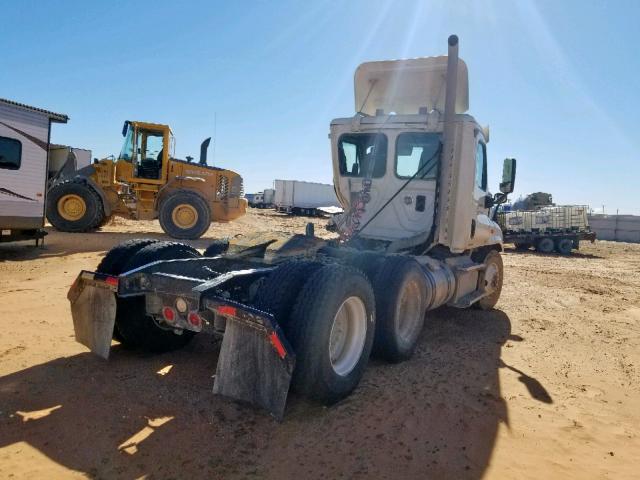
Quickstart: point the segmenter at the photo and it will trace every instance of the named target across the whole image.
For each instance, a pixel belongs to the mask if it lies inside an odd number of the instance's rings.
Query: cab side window
[[[485,192],[487,189],[487,165],[486,146],[483,142],[478,142],[476,152],[476,159],[475,180],[476,186]]]
[[[387,138],[384,134],[356,133],[351,134],[345,134],[340,137],[338,144],[338,153],[339,167],[341,175],[349,177],[379,178],[384,176],[386,168],[387,150]]]

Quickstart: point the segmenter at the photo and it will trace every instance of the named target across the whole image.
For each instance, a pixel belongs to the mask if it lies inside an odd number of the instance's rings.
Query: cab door
[[[165,183],[168,153],[168,128],[151,124],[144,124],[136,122],[126,122],[123,132],[125,136],[125,140],[116,164],[116,180],[126,183],[130,182],[142,184],[161,184]]]
[[[156,129],[145,126],[137,126],[135,136],[133,158],[133,178],[140,183],[148,183],[152,184],[164,182],[164,175],[166,168],[166,164],[165,159],[167,155],[166,140],[166,132],[162,129]]]

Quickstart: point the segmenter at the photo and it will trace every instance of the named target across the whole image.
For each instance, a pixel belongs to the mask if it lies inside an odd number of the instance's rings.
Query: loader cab
[[[175,142],[170,128],[165,125],[129,121],[125,121],[123,128],[124,143],[116,165],[116,176],[118,181],[154,184],[161,184],[165,181],[170,150],[174,148]]]

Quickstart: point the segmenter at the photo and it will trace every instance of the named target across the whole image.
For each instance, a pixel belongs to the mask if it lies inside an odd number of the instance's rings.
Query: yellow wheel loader
[[[241,176],[232,171],[207,165],[206,158],[210,137],[201,144],[200,162],[192,164],[189,156],[186,161],[173,158],[175,142],[171,129],[166,125],[125,120],[122,133],[126,140],[117,158],[108,158],[76,171],[64,167],[49,189],[47,197],[47,217],[50,223],[59,230],[69,232],[82,232],[94,229],[102,225],[113,215],[145,220],[158,218],[162,229],[171,237],[183,239],[196,239],[203,235],[212,221],[225,222],[233,220],[245,214],[247,202],[243,197],[243,182]]]

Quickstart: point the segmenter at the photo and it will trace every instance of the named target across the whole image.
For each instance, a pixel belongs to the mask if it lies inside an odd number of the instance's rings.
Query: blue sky
[[[353,70],[363,61],[446,54],[446,36],[455,32],[460,38],[460,55],[468,63],[470,82],[470,111],[480,123],[491,125],[489,184],[495,192],[503,157],[512,156],[519,160],[516,194],[547,190],[558,203],[583,203],[608,213],[640,213],[638,135],[635,129],[636,111],[640,103],[640,56],[637,36],[640,2],[570,1],[323,0],[285,1],[157,1],[149,2],[47,2],[5,1],[2,6],[0,96],[68,114],[72,120],[53,129],[52,141],[92,149],[96,157],[119,152],[123,119],[136,119],[170,124],[176,136],[178,157],[197,156],[201,139],[214,134],[214,113],[217,118],[215,164],[241,172],[248,192],[269,187],[275,177],[331,182],[330,150],[327,136],[330,119],[353,115]]]

